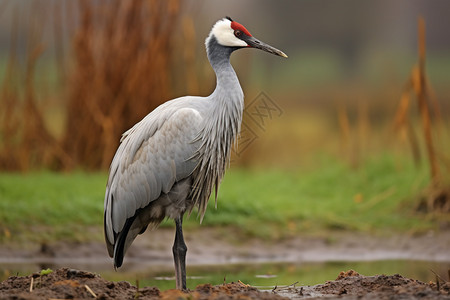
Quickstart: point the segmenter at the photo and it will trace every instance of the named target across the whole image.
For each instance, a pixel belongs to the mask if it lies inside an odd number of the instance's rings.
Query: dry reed
[[[165,1],[111,1],[107,5],[93,4],[87,1],[80,1],[79,8],[81,23],[75,35],[73,48],[75,59],[71,78],[67,112],[68,121],[64,143],[65,150],[75,159],[76,163],[92,169],[107,168],[118,145],[120,135],[162,102],[168,99],[170,86],[169,78],[171,45],[171,37],[179,11],[179,4],[177,0]]]
[[[11,35],[10,55],[0,93],[0,170],[25,170],[38,168],[69,169],[80,167],[91,169],[106,169],[118,145],[121,134],[142,118],[158,105],[171,97],[171,58],[174,52],[172,42],[176,24],[180,15],[180,0],[114,1],[104,2],[85,1],[49,4],[37,1],[33,2],[29,18],[25,63],[25,67],[18,63],[17,29],[18,19],[24,17],[16,6]],[[45,19],[38,17],[46,14],[34,14],[46,8],[53,13],[53,48],[56,58],[58,82],[52,97],[59,98],[66,110],[65,115],[66,122],[62,137],[58,138],[52,135],[47,128],[43,111],[45,107],[35,83],[37,75],[36,66],[43,52],[48,49],[48,45],[44,45],[42,36]],[[184,33],[184,37],[189,37],[191,42],[194,38],[193,27],[186,16],[185,24],[189,31]],[[189,89],[196,90],[196,81],[190,80]],[[193,61],[193,53],[185,52],[186,59]],[[65,38],[64,34],[70,34],[69,39]],[[66,50],[67,40],[71,42]]]
[[[1,122],[0,135],[2,139],[0,146],[0,169],[7,170],[20,170],[24,171],[39,166],[51,167],[56,160],[68,165],[72,162],[58,142],[49,132],[45,125],[43,114],[38,104],[38,98],[35,88],[35,73],[36,65],[45,47],[42,41],[42,33],[45,22],[38,17],[42,14],[39,2],[33,2],[32,11],[37,13],[30,15],[27,37],[27,43],[25,59],[25,67],[19,64],[17,56],[18,32],[18,20],[20,16],[18,10],[14,10],[11,38],[10,55],[6,69],[6,74],[1,88],[0,109],[0,118]]]
[[[402,94],[395,118],[395,129],[403,134],[409,141],[416,162],[420,161],[420,149],[418,143],[418,139],[412,127],[412,122],[410,118],[411,94],[415,95],[417,101],[420,114],[428,161],[430,169],[430,174],[433,184],[437,184],[440,180],[440,170],[433,141],[430,106],[428,96],[429,95],[428,88],[429,84],[426,76],[425,67],[426,48],[425,45],[425,23],[422,17],[418,19],[418,63],[413,68],[403,90]],[[436,104],[434,114],[439,116],[439,108]]]
[[[161,1],[154,0],[142,1],[115,1],[107,3],[84,1],[64,5],[67,16],[71,16],[66,22],[76,23],[71,51],[74,57],[70,70],[66,65],[62,16],[64,12],[59,3],[54,4],[54,48],[57,60],[60,95],[54,94],[67,104],[66,118],[67,122],[62,140],[55,139],[46,127],[40,95],[35,86],[36,65],[47,45],[42,42],[42,34],[45,21],[38,12],[43,9],[42,2],[33,2],[29,18],[25,63],[24,67],[17,61],[18,18],[24,18],[16,7],[12,25],[10,55],[0,93],[0,170],[26,170],[36,168],[70,169],[76,166],[86,167],[90,169],[105,168],[109,165],[122,133],[170,96],[170,59],[172,54],[171,37],[180,11],[179,0]],[[78,23],[72,16],[79,16]]]
[[[420,148],[417,135],[414,131],[410,115],[410,108],[413,94],[417,100],[417,104],[419,111],[426,151],[429,168],[431,183],[424,193],[423,199],[419,202],[419,209],[431,212],[437,212],[450,213],[450,189],[445,185],[449,182],[443,182],[442,177],[440,161],[445,160],[444,156],[440,158],[434,142],[434,135],[435,131],[432,122],[433,119],[442,123],[440,109],[439,105],[433,96],[430,84],[427,78],[425,69],[426,55],[425,22],[423,18],[419,16],[418,23],[418,62],[413,68],[403,90],[395,118],[395,130],[409,141],[415,162],[418,164],[421,159],[420,152]],[[430,101],[433,104],[431,108]]]

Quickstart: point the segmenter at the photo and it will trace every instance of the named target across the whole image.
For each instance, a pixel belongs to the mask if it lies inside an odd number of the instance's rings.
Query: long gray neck
[[[230,62],[231,53],[240,48],[234,47],[226,47],[219,44],[212,34],[207,41],[207,55],[211,65],[215,72],[217,79],[216,90],[208,97],[212,102],[211,126],[218,126],[215,133],[221,146],[226,145],[226,148],[231,148],[231,145],[239,133],[241,124],[244,105],[244,95],[237,76]],[[224,157],[228,157],[229,153],[229,149],[223,152]]]
[[[194,179],[191,197],[198,206],[201,218],[203,217],[209,197],[214,187],[216,188],[216,201],[217,199],[217,188],[224,174],[231,152],[231,148],[239,133],[241,124],[244,104],[243,100],[244,96],[235,72],[230,63],[230,56],[232,52],[238,48],[225,47],[217,43],[216,39],[212,34],[206,41],[208,59],[216,74],[217,80],[216,90],[207,98],[210,104],[209,109],[205,117],[204,126],[198,138],[202,142],[194,157],[198,159],[198,163],[193,173]]]
[[[239,96],[234,93],[243,95],[237,76],[233,68],[230,63],[230,57],[233,51],[240,49],[236,47],[226,47],[219,44],[214,36],[209,36],[207,43],[207,55],[211,65],[216,75],[217,79],[215,94],[219,92],[229,96]]]

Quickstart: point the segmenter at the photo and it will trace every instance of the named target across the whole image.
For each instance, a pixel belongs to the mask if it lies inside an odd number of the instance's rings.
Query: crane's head
[[[241,48],[245,48],[247,47],[260,49],[267,52],[280,56],[287,58],[288,56],[283,52],[271,46],[264,43],[253,37],[250,33],[244,26],[237,22],[233,21],[229,16],[216,22],[211,31],[210,36],[213,35],[216,39],[219,44],[226,47]]]

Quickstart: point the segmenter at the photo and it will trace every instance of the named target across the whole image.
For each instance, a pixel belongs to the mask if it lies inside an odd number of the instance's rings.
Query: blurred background
[[[78,241],[101,240],[103,197],[108,168],[123,133],[161,103],[183,95],[208,95],[215,88],[215,77],[206,57],[204,42],[212,26],[219,19],[228,16],[241,23],[257,38],[285,52],[290,58],[284,59],[255,50],[244,49],[233,54],[232,60],[245,94],[246,108],[239,148],[235,149],[230,170],[221,188],[218,211],[210,207],[203,226],[240,228],[244,236],[278,239],[307,233],[326,237],[335,230],[376,234],[417,234],[448,231],[450,218],[449,178],[450,164],[449,102],[450,90],[450,34],[449,1],[383,0],[372,2],[354,0],[334,1],[271,1],[265,0],[231,1],[156,1],[44,1],[0,1],[0,208],[0,239],[3,243],[33,241],[41,245],[57,240]],[[187,226],[195,227],[198,221],[192,216]],[[86,233],[86,226],[93,229],[90,235]]]
[[[436,1],[431,4],[424,1],[379,1],[375,3],[311,1],[285,1],[276,4],[271,1],[222,2],[218,1],[173,1],[164,2],[155,1],[122,3],[111,1],[1,1],[1,20],[1,136],[0,167],[4,170],[26,170],[40,168],[67,170],[78,168],[107,170],[121,134],[162,102],[183,95],[207,95],[214,89],[215,77],[205,56],[204,41],[215,21],[227,15],[246,25],[255,36],[284,50],[290,57],[286,61],[254,51],[242,50],[231,57],[245,92],[247,106],[263,92],[277,105],[281,118],[264,126],[252,145],[239,155],[238,163],[297,167],[310,161],[313,153],[322,152],[340,156],[356,164],[363,156],[386,149],[386,142],[394,150],[402,141],[391,130],[404,87],[418,58],[417,19],[422,15],[426,21],[426,74],[435,107],[444,117],[450,108],[446,99],[449,91],[450,57],[450,39],[446,31],[450,22],[444,13],[450,5],[447,1]],[[416,103],[411,99],[411,118],[415,118]]]

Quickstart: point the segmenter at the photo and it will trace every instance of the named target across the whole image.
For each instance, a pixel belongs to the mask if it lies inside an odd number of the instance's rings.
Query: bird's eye
[[[242,34],[243,33],[239,30],[235,30],[234,33],[234,34],[236,37],[240,37]]]

